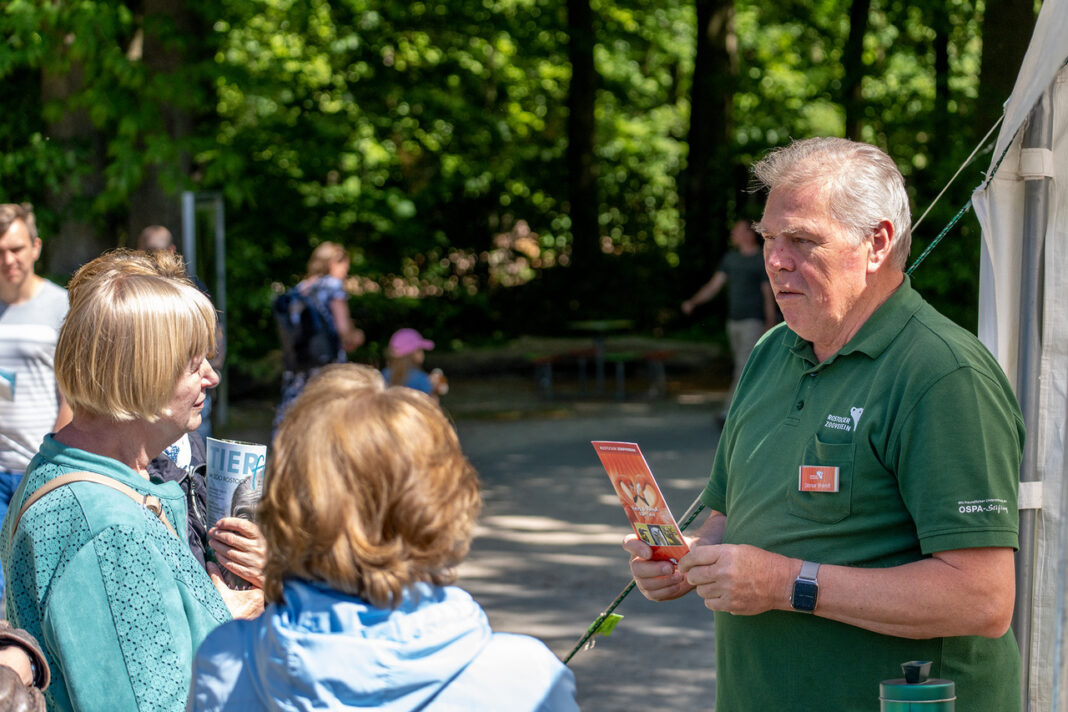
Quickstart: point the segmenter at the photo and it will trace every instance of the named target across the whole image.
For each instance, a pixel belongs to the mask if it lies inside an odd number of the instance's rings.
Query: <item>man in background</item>
[[[59,330],[69,308],[66,290],[35,274],[35,264],[41,253],[42,243],[37,233],[33,209],[29,204],[0,204],[0,520],[6,514],[9,503],[31,459],[36,453],[45,435],[57,431],[71,420],[71,412],[57,387],[54,372],[54,356]],[[0,595],[3,591],[3,578],[0,572]]]

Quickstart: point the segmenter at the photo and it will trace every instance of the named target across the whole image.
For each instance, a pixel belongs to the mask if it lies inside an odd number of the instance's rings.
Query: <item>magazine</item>
[[[266,445],[219,439],[208,437],[206,441],[207,451],[206,479],[208,519],[211,526],[224,517],[239,517],[255,521],[255,510],[263,491],[263,482],[265,471]],[[224,571],[224,578],[232,588],[245,583],[228,571]]]
[[[613,485],[636,535],[653,549],[652,559],[677,562],[689,549],[637,443],[606,441],[592,441],[593,445]]]

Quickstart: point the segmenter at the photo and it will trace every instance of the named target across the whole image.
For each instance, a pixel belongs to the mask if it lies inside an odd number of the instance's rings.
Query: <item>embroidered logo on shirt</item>
[[[839,468],[830,466],[808,466],[802,465],[799,469],[799,492],[839,492]]]
[[[855,431],[858,425],[859,425],[859,421],[865,409],[853,406],[850,410],[850,413],[853,420],[853,430]]]
[[[855,431],[859,424],[864,408],[854,406],[850,408],[850,417],[838,415],[828,414],[825,422],[824,427],[838,430],[849,431]]]

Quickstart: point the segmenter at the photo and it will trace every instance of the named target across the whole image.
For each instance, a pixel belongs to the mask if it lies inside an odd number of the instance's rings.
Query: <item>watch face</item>
[[[815,610],[818,592],[818,585],[814,582],[799,580],[795,580],[791,603],[794,609],[799,611],[810,612]]]

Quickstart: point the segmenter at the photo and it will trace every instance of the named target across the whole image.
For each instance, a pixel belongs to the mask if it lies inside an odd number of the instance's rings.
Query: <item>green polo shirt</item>
[[[1024,436],[1022,418],[1013,392],[997,362],[974,336],[939,314],[906,281],[871,317],[847,345],[819,364],[810,345],[782,324],[767,334],[756,347],[742,375],[702,502],[727,516],[724,543],[748,544],[785,555],[823,563],[863,567],[889,567],[914,561],[936,552],[969,547],[1017,547],[1017,483]],[[717,665],[717,711],[726,712],[757,710],[874,710],[881,680],[901,677],[900,663],[915,659],[933,660],[932,675],[956,682],[959,710],[1001,712],[1019,709],[1019,654],[1011,631],[999,639],[964,637],[912,640],[891,637],[801,613],[769,612],[755,617],[716,613]]]

